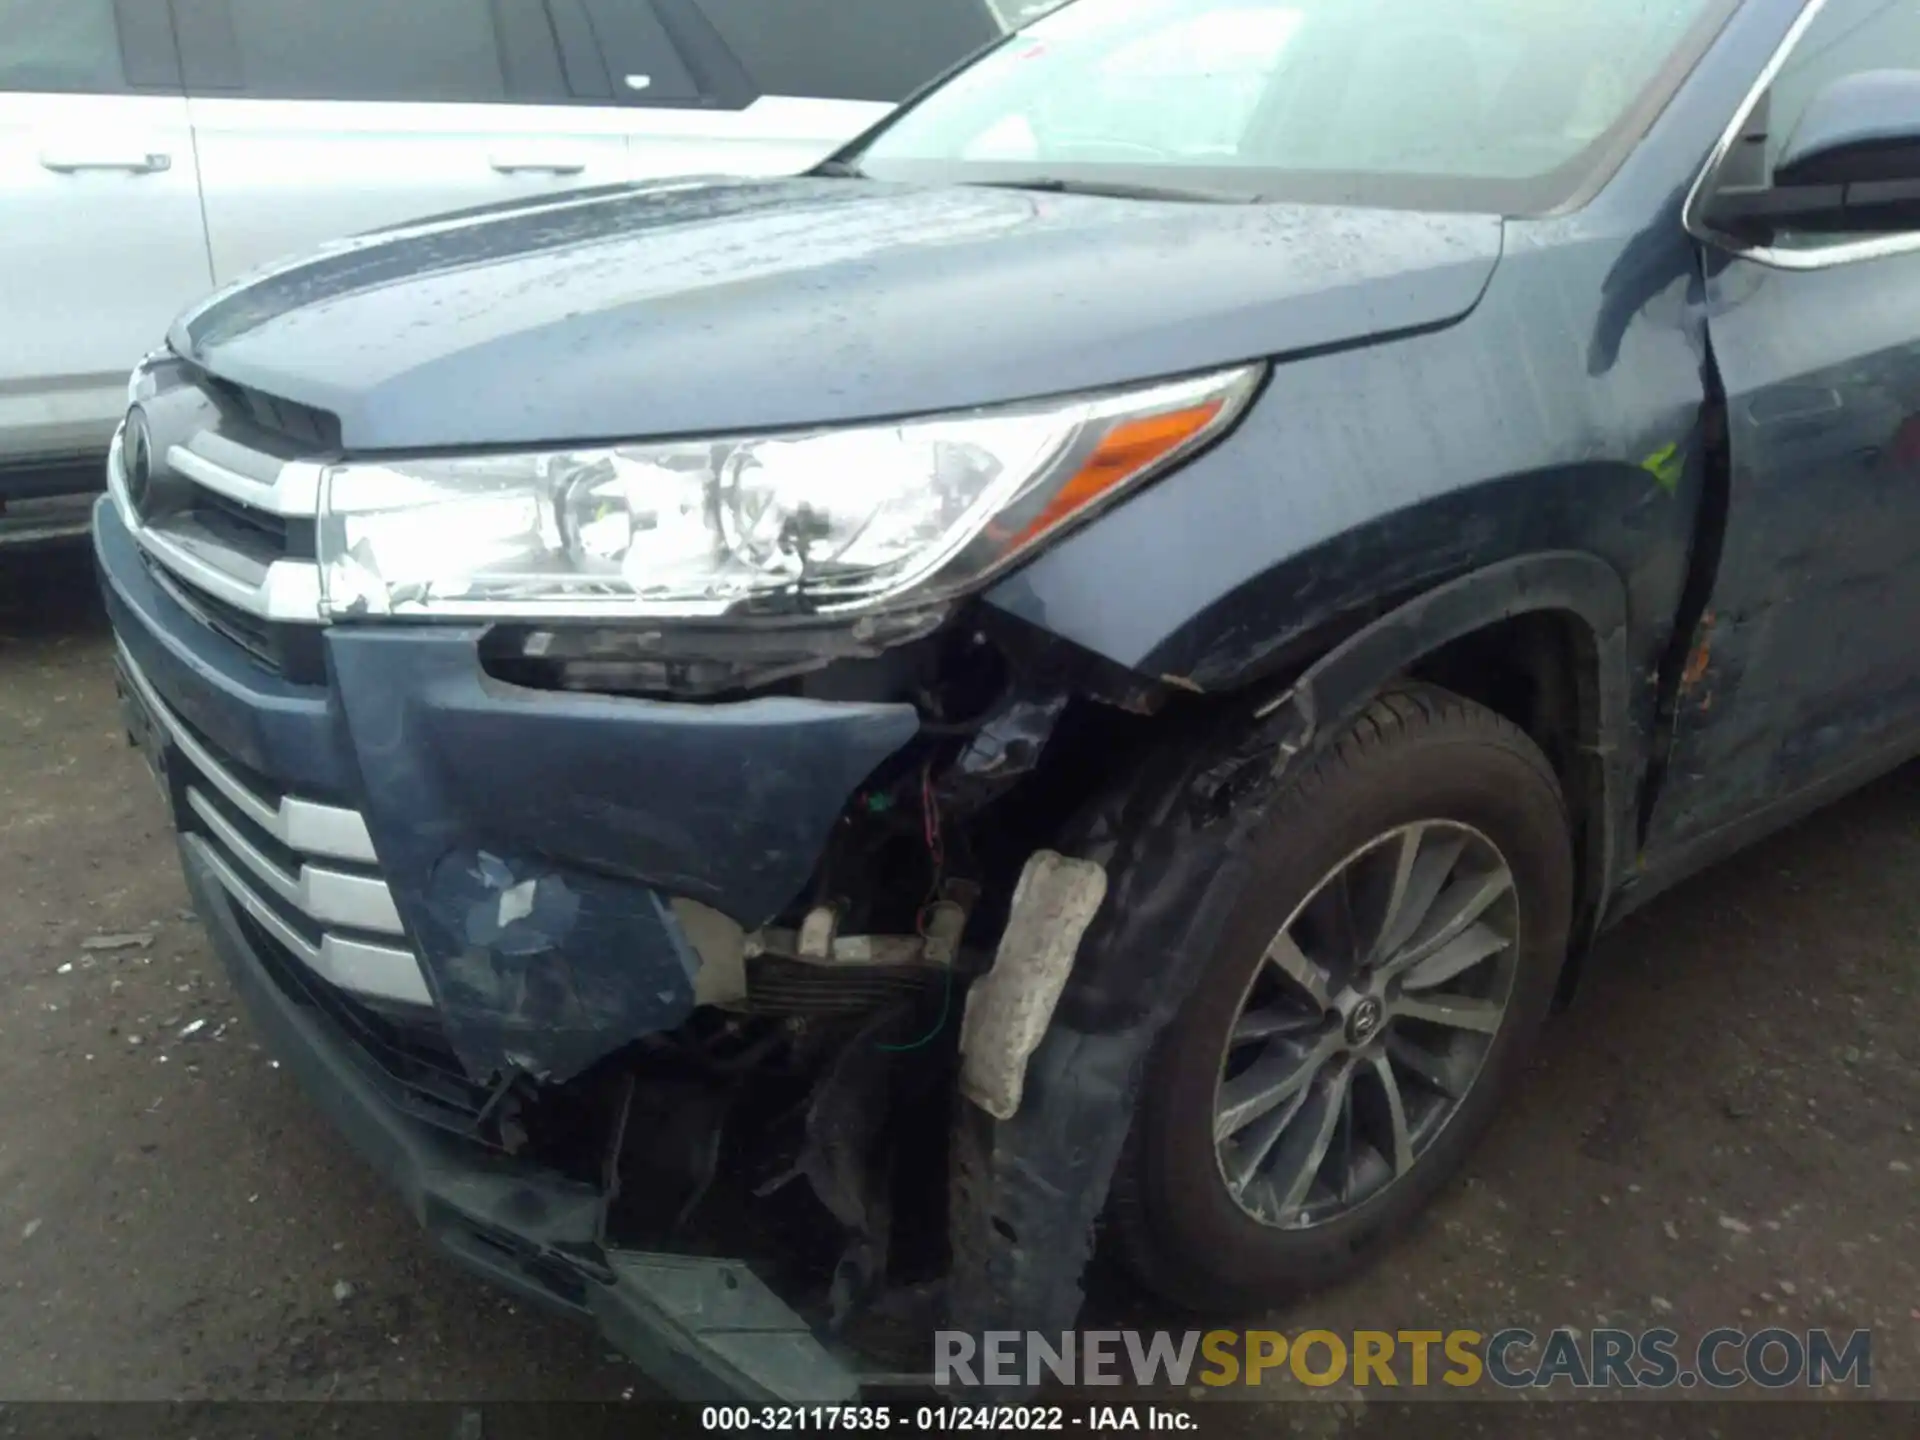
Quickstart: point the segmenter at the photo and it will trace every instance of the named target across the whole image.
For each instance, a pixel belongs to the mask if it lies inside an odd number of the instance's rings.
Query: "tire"
[[[1570,926],[1573,866],[1568,811],[1550,763],[1524,732],[1492,712],[1449,692],[1419,685],[1383,694],[1276,797],[1253,833],[1251,879],[1229,913],[1221,944],[1151,1054],[1112,1194],[1111,1221],[1128,1264],[1151,1291],[1192,1311],[1246,1311],[1334,1282],[1362,1266],[1455,1175],[1517,1077],[1553,997]],[[1266,958],[1281,934],[1332,954],[1367,950],[1336,922],[1341,913],[1385,914],[1424,886],[1381,877],[1431,874],[1458,841],[1463,859],[1444,884],[1505,873],[1512,884],[1485,921],[1488,936],[1511,933],[1507,949],[1447,982],[1494,998],[1443,995],[1447,1026],[1424,1018],[1436,993],[1410,994],[1414,981],[1458,961],[1424,960],[1383,981],[1388,965],[1355,963],[1347,1011],[1323,1010],[1318,1029],[1280,1040],[1227,1042],[1231,1033],[1309,1021],[1317,1003]],[[1261,1087],[1227,1078],[1231,1067],[1278,1075],[1299,1049],[1352,1045],[1364,1041],[1328,1066],[1347,1066],[1348,1116],[1331,1122],[1339,1079],[1317,1075],[1291,1122],[1279,1106],[1225,1141],[1215,1142],[1215,1127],[1239,1122],[1233,1098]],[[1432,1089],[1399,1062],[1431,1048],[1446,1055],[1445,1083]],[[1285,1122],[1264,1171],[1237,1193],[1226,1176],[1249,1173],[1266,1128]],[[1465,1006],[1483,1017],[1495,1002],[1505,1006],[1490,1037],[1450,1029]],[[1381,992],[1380,1006],[1407,1007],[1369,1035],[1362,1016],[1367,985]],[[1314,1169],[1312,1145],[1330,1123],[1326,1169]],[[1297,1212],[1286,1207],[1302,1170],[1310,1189]],[[1348,863],[1344,910],[1332,875]],[[1430,1132],[1416,1154],[1414,1114]],[[1429,945],[1447,917],[1435,914],[1425,935]]]

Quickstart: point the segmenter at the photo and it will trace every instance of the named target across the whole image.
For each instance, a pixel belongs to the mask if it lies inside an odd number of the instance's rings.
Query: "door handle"
[[[508,155],[490,156],[490,165],[495,172],[505,175],[532,173],[566,176],[580,174],[587,168],[586,161],[557,157],[520,157]]]
[[[47,151],[41,153],[40,162],[43,168],[56,173],[69,174],[85,172],[118,172],[136,174],[166,173],[171,167],[171,156],[165,153],[153,152],[140,153],[74,152]]]

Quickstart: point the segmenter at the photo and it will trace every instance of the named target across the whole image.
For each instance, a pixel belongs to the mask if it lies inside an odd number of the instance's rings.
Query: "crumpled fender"
[[[1567,552],[1521,557],[1474,572],[1392,611],[1319,659],[1293,682],[1187,742],[1170,746],[1091,805],[1059,849],[1100,864],[1108,874],[1107,900],[1088,931],[1054,1018],[1028,1065],[1023,1103],[1011,1119],[997,1120],[968,1103],[955,1127],[950,1324],[961,1330],[1032,1329],[1050,1333],[1071,1328],[1082,1301],[1081,1277],[1123,1146],[1149,1051],[1196,982],[1251,874],[1248,842],[1279,793],[1407,664],[1460,636],[1527,610],[1566,610],[1593,630],[1599,730],[1589,741],[1607,758],[1606,855],[1635,800],[1613,759],[1626,718],[1623,587],[1611,567],[1589,555]]]

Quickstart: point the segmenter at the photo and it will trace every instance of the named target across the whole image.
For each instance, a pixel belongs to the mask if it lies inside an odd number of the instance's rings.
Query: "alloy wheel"
[[[1226,1039],[1214,1104],[1214,1145],[1222,1179],[1241,1210],[1264,1225],[1290,1230],[1320,1226],[1350,1213],[1408,1174],[1464,1103],[1505,1020],[1517,969],[1520,914],[1511,868],[1492,842],[1473,828],[1441,819],[1404,825],[1375,839],[1328,872],[1268,945]]]

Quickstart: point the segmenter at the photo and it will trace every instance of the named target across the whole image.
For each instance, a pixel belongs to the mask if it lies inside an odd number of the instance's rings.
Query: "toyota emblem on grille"
[[[145,414],[138,405],[129,410],[125,422],[122,444],[122,464],[129,503],[137,514],[144,510],[153,478],[152,442]]]

